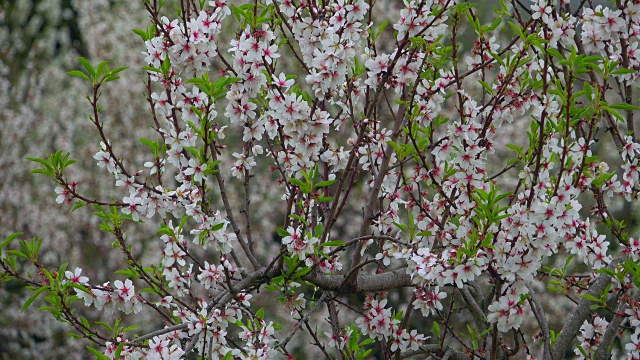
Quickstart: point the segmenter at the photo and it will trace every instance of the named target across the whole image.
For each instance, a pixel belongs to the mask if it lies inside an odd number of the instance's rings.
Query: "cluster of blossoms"
[[[575,349],[575,353],[583,359],[589,359],[594,357],[601,343],[601,339],[607,328],[608,322],[603,318],[599,317],[595,317],[592,322],[585,321],[580,328],[580,335],[578,335],[578,341],[580,341],[580,348]]]
[[[291,228],[288,228],[289,236],[287,236],[282,239],[282,243],[287,246],[289,252],[293,254],[298,256],[302,260],[306,260],[307,256],[308,255],[313,253],[315,248],[315,244],[319,242],[319,239],[305,232],[303,233],[300,228],[295,229]]]
[[[172,339],[171,337],[176,335],[170,333],[170,334],[162,336],[157,336],[149,341],[149,351],[143,352],[142,354],[146,359],[155,360],[175,360],[182,359],[185,353],[174,341],[178,339]]]
[[[115,342],[108,341],[105,346],[106,350],[104,354],[110,359],[117,359],[116,354],[120,354],[120,358],[135,360],[149,359],[154,360],[175,360],[184,359],[185,351],[179,345],[180,333],[176,331],[153,337],[149,342],[149,349],[133,349],[125,347],[119,350],[119,343],[128,340],[122,336],[117,337]]]
[[[297,312],[301,312],[305,308],[307,301],[304,293],[297,293],[297,289],[301,287],[300,283],[293,281],[283,284],[279,289],[285,296],[277,299],[282,302],[284,309],[288,311],[292,316]]]
[[[366,32],[365,17],[369,9],[369,4],[363,0],[357,0],[345,5],[345,1],[338,1],[323,10],[324,14],[314,18],[310,16],[300,16],[302,12],[302,4],[297,7],[292,2],[284,1],[282,9],[283,14],[292,20],[290,26],[296,40],[300,46],[303,62],[309,73],[304,80],[311,85],[316,96],[330,98],[346,91],[344,80],[347,76],[362,48],[363,36]]]
[[[392,344],[390,348],[393,353],[398,350],[405,351],[408,349],[416,350],[429,338],[417,332],[415,329],[410,332],[400,327],[400,321],[393,316],[391,309],[385,307],[387,303],[386,298],[380,301],[369,298],[365,305],[368,310],[363,317],[356,319],[356,323],[363,334],[379,340],[389,341]],[[340,346],[339,342],[336,346]]]
[[[257,359],[268,359],[273,357],[275,353],[273,346],[274,341],[273,336],[275,332],[273,322],[266,323],[263,319],[256,319],[256,324],[253,329],[242,326],[243,331],[239,335],[241,339],[245,341],[245,344],[242,350],[238,349],[234,350],[233,354],[239,358],[244,360]]]
[[[210,59],[215,56],[217,51],[216,38],[221,30],[221,21],[232,12],[226,2],[218,2],[212,11],[200,11],[197,17],[189,20],[183,27],[177,19],[172,21],[165,17],[162,18],[165,33],[168,34],[168,38],[162,37],[155,37],[144,42],[147,48],[145,60],[151,67],[160,68],[164,61],[169,57],[174,69],[179,69],[187,73],[193,73],[200,74],[210,66]]]
[[[414,291],[415,296],[415,300],[413,305],[415,309],[420,309],[424,317],[428,317],[430,314],[435,314],[439,311],[443,310],[442,300],[447,297],[447,292],[440,292],[440,288],[437,286],[428,289],[422,288],[416,288]]]
[[[518,329],[524,320],[524,316],[528,306],[526,302],[525,303],[522,296],[529,292],[521,281],[510,285],[501,297],[496,301],[489,305],[488,309],[490,312],[486,319],[489,321],[496,324],[499,331],[505,332],[511,329]]]
[[[629,316],[629,320],[631,327],[635,328],[634,332],[631,336],[630,342],[625,347],[628,352],[628,359],[635,360],[640,359],[640,309],[638,305],[640,305],[637,301],[631,300],[629,302],[632,307],[625,311],[625,314]]]
[[[329,347],[334,347],[338,348],[338,350],[342,351],[348,342],[352,335],[354,330],[351,328],[345,328],[340,334],[336,335],[329,332],[325,332],[325,334],[330,340]]]
[[[139,313],[142,309],[141,299],[135,293],[135,287],[129,278],[124,281],[118,280],[114,281],[113,287],[109,286],[109,281],[101,286],[90,286],[88,277],[81,275],[82,270],[76,267],[73,272],[69,271],[65,272],[65,279],[64,283],[82,285],[74,288],[76,295],[84,301],[85,306],[89,306],[93,305],[97,310],[104,310],[109,313],[113,313],[116,310],[124,312],[125,314],[134,313]]]
[[[434,282],[441,286],[452,284],[461,289],[464,284],[471,281],[476,277],[480,275],[486,265],[486,258],[480,253],[474,254],[474,256],[465,256],[465,260],[459,260],[455,251],[446,252],[438,256],[432,253],[427,249],[421,247],[408,261],[410,271],[413,278],[413,282],[419,286],[424,286]]]
[[[384,299],[380,301],[376,300],[372,300],[364,317],[357,318],[356,323],[364,335],[369,335],[380,340],[387,338],[391,338],[394,334],[394,330],[398,328],[400,323],[400,320],[393,318],[392,309],[384,307],[388,300]]]
[[[279,88],[268,90],[269,108],[261,117],[259,121],[264,127],[270,139],[274,139],[278,135],[278,131],[282,132],[285,148],[277,152],[277,160],[287,175],[301,177],[302,171],[309,172],[318,161],[322,150],[322,141],[329,132],[329,126],[333,121],[330,117],[328,112],[317,109],[314,112],[307,102],[299,95],[294,93],[286,94]]]
[[[599,5],[594,8],[585,8],[581,16],[582,33],[581,38],[585,48],[585,52],[592,54],[597,54],[608,57],[614,60],[627,63],[629,68],[637,68],[640,64],[640,60],[637,47],[640,40],[640,5],[632,2],[628,2],[618,9],[613,9]],[[628,73],[615,74],[620,80],[630,84],[638,79],[637,73]],[[627,46],[622,46],[623,41]]]
[[[607,193],[622,196],[628,201],[630,201],[635,197],[634,188],[640,178],[640,169],[638,166],[638,160],[637,155],[640,154],[640,144],[634,142],[632,136],[627,136],[624,143],[621,154],[624,163],[621,167],[623,170],[622,181],[617,179],[617,174],[613,175],[608,181],[603,188],[607,190]],[[604,170],[608,170],[605,166]]]
[[[247,127],[248,132],[254,131],[252,122],[255,118],[257,105],[249,100],[257,97],[261,87],[268,80],[262,70],[265,70],[262,60],[264,56],[270,63],[273,58],[280,56],[276,53],[277,47],[272,44],[275,38],[275,34],[264,25],[261,29],[252,30],[247,27],[240,35],[240,39],[232,41],[230,51],[234,53],[233,72],[242,80],[232,84],[226,96],[229,101],[227,105],[225,115],[229,118],[230,124],[241,124]]]

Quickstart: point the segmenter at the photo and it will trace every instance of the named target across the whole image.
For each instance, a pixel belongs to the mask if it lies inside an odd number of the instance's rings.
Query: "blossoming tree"
[[[621,0],[607,7],[540,0],[529,6],[518,1],[501,1],[487,23],[471,3],[453,0],[404,0],[397,18],[387,19],[371,0],[264,0],[241,2],[180,0],[175,18],[163,15],[163,1],[145,0],[150,27],[134,31],[144,42],[148,122],[158,136],[140,141],[149,148],[147,163],[130,163],[102,119],[101,92],[126,69],[80,59],[81,69],[68,73],[86,80],[92,121],[102,141],[93,157],[123,193],[120,200],[93,199],[65,171],[75,162],[61,150],[46,158],[29,158],[41,166],[34,171],[55,180],[57,203],[93,207],[116,250],[123,254],[129,266],[102,280],[66,263],[55,269],[39,261],[40,239],[26,240],[14,233],[1,244],[1,278],[22,280],[34,290],[22,309],[27,309],[39,296],[49,304],[41,308],[74,328],[74,334],[94,343],[87,348],[100,359],[176,359],[186,357],[260,359],[293,356],[291,339],[303,337],[320,357],[345,359],[422,357],[491,359],[514,357],[560,359],[573,352],[582,358],[640,357],[640,306],[638,301],[640,245],[615,212],[622,204],[637,201],[640,145],[634,126],[636,84],[639,76],[640,3]],[[142,261],[132,249],[137,239],[127,237],[127,229],[144,221],[157,225],[157,262]],[[264,183],[279,196],[268,203],[274,217],[271,228],[256,231],[254,207]],[[129,321],[144,309],[160,319],[154,329]],[[83,306],[112,314],[112,323],[97,322],[84,315]],[[473,34],[472,50],[463,53],[462,32]],[[268,300],[277,296],[284,314],[272,314]],[[222,42],[224,28],[237,33],[232,41]],[[277,323],[287,317],[294,321],[290,328]]]

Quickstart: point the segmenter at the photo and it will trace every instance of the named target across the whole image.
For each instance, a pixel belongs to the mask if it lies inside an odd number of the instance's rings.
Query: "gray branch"
[[[436,344],[426,344],[415,350],[407,350],[401,354],[402,359],[406,359],[413,356],[425,354],[429,354],[434,355],[439,354],[441,350],[440,345]],[[444,353],[441,359],[445,359],[460,360],[469,359],[469,357],[462,352],[449,347],[444,346]]]
[[[619,305],[617,309],[614,317],[608,326],[604,334],[600,344],[596,359],[599,360],[605,360],[609,358],[611,352],[610,348],[614,340],[620,325],[625,318],[623,315],[627,307],[627,301],[623,300]]]
[[[480,332],[483,332],[487,329],[486,318],[484,313],[477,303],[467,287],[466,286],[461,289],[464,300],[467,305],[468,306],[474,320],[474,321]]]
[[[590,306],[595,303],[589,299],[582,298],[573,312],[570,316],[565,325],[558,336],[553,352],[553,359],[563,359],[565,353],[571,346],[578,333],[580,328],[586,319],[588,319],[591,313]],[[589,289],[586,293],[597,298],[599,297],[601,293],[611,283],[611,278],[609,275],[602,273]],[[611,262],[607,268],[613,270],[617,265],[626,260],[626,257],[618,258]]]
[[[532,284],[526,284],[527,288],[530,294],[530,301],[532,302],[534,313],[539,324],[541,329],[542,334],[542,338],[544,342],[544,351],[543,360],[553,360],[554,358],[551,353],[550,334],[548,323],[542,304],[539,298],[531,285]]]
[[[391,290],[412,285],[411,278],[406,272],[406,268],[402,268],[391,271],[380,274],[358,274],[357,281],[355,287],[345,284],[345,275],[326,275],[313,272],[304,277],[305,280],[310,282],[324,290],[331,291],[356,293],[375,292]]]
[[[288,343],[293,337],[296,332],[302,324],[309,320],[310,316],[319,308],[319,306],[323,304],[329,292],[324,292],[321,296],[317,301],[315,305],[302,319],[297,322],[287,337],[281,342],[277,343],[274,345],[284,349]]]

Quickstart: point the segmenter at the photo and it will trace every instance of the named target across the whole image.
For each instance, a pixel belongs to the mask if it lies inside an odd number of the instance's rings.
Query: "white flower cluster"
[[[640,53],[638,49],[640,38],[640,4],[629,2],[617,9],[613,9],[599,5],[594,8],[585,7],[581,15],[582,25],[581,39],[587,53],[595,54],[621,62],[625,59],[628,64],[627,69],[637,68],[640,64]],[[637,80],[639,76],[637,71],[613,74],[621,81],[630,84]],[[623,41],[626,46],[622,45]]]
[[[306,77],[306,82],[311,85],[316,96],[330,98],[338,94],[337,89],[342,89],[349,71],[353,66],[354,60],[361,50],[363,36],[366,32],[366,24],[362,24],[369,8],[369,4],[363,0],[358,0],[346,5],[344,0],[339,0],[326,10],[322,17],[301,16],[302,9],[293,5],[283,6],[282,10],[284,14],[292,19],[291,29],[299,45],[304,63],[309,68],[309,73]]]
[[[370,303],[365,304],[369,309],[363,317],[356,319],[356,323],[363,334],[379,340],[389,341],[391,344],[391,351],[405,351],[408,349],[417,350],[423,342],[430,338],[418,333],[415,329],[410,332],[405,329],[400,328],[400,320],[393,318],[391,310],[385,307],[388,300],[384,299],[380,301],[371,299]]]
[[[486,319],[492,323],[496,323],[497,327],[500,332],[505,332],[511,329],[519,329],[520,326],[524,318],[525,311],[528,306],[523,296],[529,292],[521,281],[515,283],[511,283],[506,290],[505,295],[501,296],[498,301],[495,301],[487,307],[490,312]]]
[[[164,34],[144,42],[147,48],[145,60],[151,67],[160,68],[162,63],[169,58],[174,68],[185,72],[199,75],[208,68],[212,58],[217,55],[216,36],[220,33],[222,20],[231,13],[231,9],[224,3],[216,6],[212,12],[200,11],[197,17],[189,20],[184,28],[179,23],[178,19],[171,21],[167,17],[162,18],[168,38]]]
[[[629,302],[631,306],[625,312],[626,315],[629,315],[629,319],[631,327],[636,329],[631,336],[631,341],[624,347],[628,351],[627,358],[629,360],[635,360],[640,358],[640,310],[639,303],[634,300],[630,300]]]
[[[578,336],[578,341],[580,341],[580,346],[584,352],[584,353],[579,349],[575,349],[574,352],[582,359],[590,359],[594,358],[602,340],[602,338],[609,324],[604,318],[599,317],[595,317],[592,322],[586,321],[583,324],[580,329],[580,333]]]
[[[300,171],[309,172],[320,158],[323,138],[329,133],[329,126],[333,121],[328,112],[318,109],[314,111],[302,97],[294,93],[290,94],[285,94],[279,89],[268,90],[269,106],[260,119],[271,139],[275,138],[280,130],[283,137],[285,148],[277,153],[277,158],[279,163],[289,176],[301,177]]]
[[[287,246],[287,248],[292,255],[298,255],[300,259],[304,261],[309,254],[313,254],[314,250],[314,245],[320,240],[310,234],[302,231],[300,228],[295,228],[289,227],[286,231],[290,234],[282,239],[282,243]]]
[[[93,305],[98,310],[104,310],[108,313],[112,313],[116,310],[124,312],[125,314],[141,312],[142,306],[141,299],[135,293],[135,287],[130,279],[126,279],[125,281],[117,280],[113,283],[113,287],[109,286],[109,282],[99,286],[90,286],[88,277],[81,275],[82,269],[76,267],[73,272],[69,271],[65,272],[66,282],[79,285],[86,287],[84,291],[78,288],[74,288],[76,295],[84,301],[85,306],[89,306]]]

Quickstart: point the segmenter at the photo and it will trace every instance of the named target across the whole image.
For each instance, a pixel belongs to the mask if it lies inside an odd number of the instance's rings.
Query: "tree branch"
[[[544,342],[544,347],[543,360],[553,360],[554,358],[551,353],[550,333],[547,320],[544,311],[542,304],[539,298],[531,285],[532,284],[526,284],[527,288],[530,294],[530,300],[534,314],[540,326],[542,334],[542,338]]]
[[[562,359],[576,337],[584,321],[590,316],[591,312],[590,307],[594,302],[588,299],[582,298],[562,329],[557,339],[553,352],[553,359]],[[599,297],[601,292],[607,287],[611,281],[611,277],[603,272],[586,293],[595,297]],[[607,268],[613,270],[617,265],[626,260],[627,256],[618,258],[611,262]]]
[[[292,339],[294,335],[302,324],[309,320],[310,316],[320,307],[326,298],[329,292],[324,292],[321,296],[317,301],[314,307],[300,320],[296,323],[291,331],[287,337],[283,341],[276,344],[273,346],[278,346],[284,350],[288,342]]]
[[[391,271],[380,274],[375,274],[367,275],[359,274],[357,278],[357,283],[351,285],[345,282],[345,275],[326,275],[313,272],[304,277],[305,280],[310,282],[324,290],[329,291],[335,291],[339,293],[360,293],[386,291],[411,285],[411,279],[404,268]]]
[[[611,352],[610,348],[614,340],[620,325],[625,318],[624,313],[627,307],[628,303],[624,298],[617,308],[615,316],[609,324],[604,334],[598,349],[596,360],[606,360],[610,358]]]

